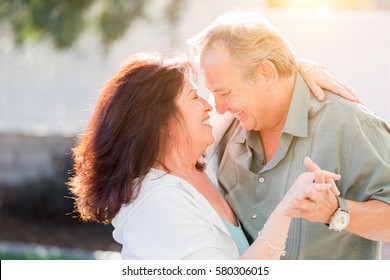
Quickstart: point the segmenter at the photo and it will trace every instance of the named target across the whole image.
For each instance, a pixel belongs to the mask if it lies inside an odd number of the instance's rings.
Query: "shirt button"
[[[261,165],[264,165],[265,163],[265,161],[263,159],[261,162]]]
[[[265,179],[262,177],[261,177],[257,180],[261,183],[264,183]]]
[[[257,218],[257,214],[252,214],[251,217],[252,219],[256,219]]]

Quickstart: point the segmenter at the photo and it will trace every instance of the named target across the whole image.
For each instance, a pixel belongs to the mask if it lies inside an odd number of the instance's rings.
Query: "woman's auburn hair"
[[[164,125],[166,126],[169,120],[177,114],[175,99],[181,92],[186,78],[194,72],[190,64],[184,57],[167,58],[158,54],[142,54],[134,56],[107,82],[102,91],[88,125],[84,134],[80,135],[78,142],[72,150],[72,154],[74,161],[73,175],[68,182],[69,189],[74,196],[75,211],[82,220],[99,222],[107,224],[111,222],[123,204],[129,204],[137,197],[142,181],[161,153],[163,154],[167,144],[166,133],[161,133]]]

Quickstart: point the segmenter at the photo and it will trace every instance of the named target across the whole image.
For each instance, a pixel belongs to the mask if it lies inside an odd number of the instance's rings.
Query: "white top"
[[[232,238],[222,219],[207,200],[190,184],[186,180],[170,174],[166,174],[162,171],[152,168],[143,181],[140,193],[133,203],[123,206],[112,222],[115,229],[113,235],[114,239],[122,245],[122,259],[237,259],[239,255],[238,247]],[[221,193],[215,173],[218,166],[215,155],[219,142],[234,118],[231,114],[218,115],[214,109],[210,114],[210,120],[215,138],[214,144],[207,149],[206,158],[209,162],[205,171],[212,184]],[[214,104],[212,94],[208,102]]]
[[[156,169],[152,169],[143,181],[141,192],[134,202],[122,208],[112,222],[115,229],[113,235],[114,239],[123,246],[121,254],[123,259],[236,259],[240,256],[237,246],[219,215],[205,198],[190,184],[185,180]],[[212,172],[205,171],[214,185],[216,179]]]

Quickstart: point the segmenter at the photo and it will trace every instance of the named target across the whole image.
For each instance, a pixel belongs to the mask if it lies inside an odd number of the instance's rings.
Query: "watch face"
[[[340,211],[337,211],[331,221],[330,226],[331,228],[337,231],[341,231],[345,229],[347,226],[350,220],[350,218],[349,213],[342,211],[338,210]]]

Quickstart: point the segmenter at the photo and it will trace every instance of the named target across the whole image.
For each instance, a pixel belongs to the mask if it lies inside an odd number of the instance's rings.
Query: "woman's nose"
[[[213,108],[210,104],[205,98],[201,97],[201,103],[203,107],[206,111],[211,111]]]

